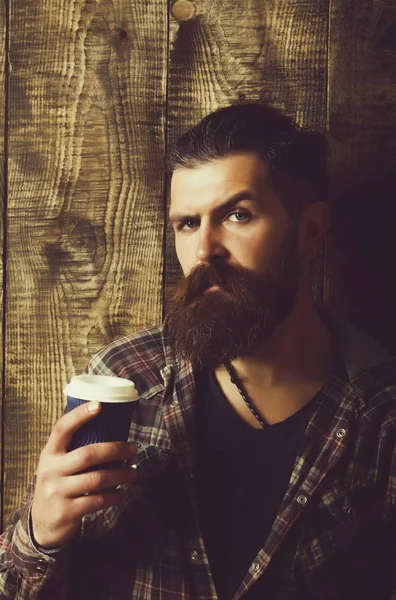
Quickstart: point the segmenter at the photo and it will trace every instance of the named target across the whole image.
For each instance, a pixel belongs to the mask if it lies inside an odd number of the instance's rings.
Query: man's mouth
[[[210,285],[205,291],[207,292],[212,291],[218,291],[222,288],[218,285],[216,284],[212,284],[214,285]]]

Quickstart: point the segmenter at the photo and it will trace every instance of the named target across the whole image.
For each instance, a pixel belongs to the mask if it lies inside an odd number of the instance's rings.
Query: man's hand
[[[125,490],[110,489],[122,484],[129,484],[137,480],[136,468],[124,468],[103,470],[81,473],[83,470],[102,463],[135,458],[137,450],[134,444],[126,442],[111,442],[91,444],[74,450],[68,453],[67,448],[75,431],[98,414],[101,404],[89,402],[64,415],[56,423],[49,439],[41,454],[37,472],[36,488],[32,506],[32,521],[34,537],[38,544],[47,549],[58,547],[70,540],[80,527],[83,516],[122,503],[125,497]],[[94,405],[98,406],[95,412],[89,411]]]

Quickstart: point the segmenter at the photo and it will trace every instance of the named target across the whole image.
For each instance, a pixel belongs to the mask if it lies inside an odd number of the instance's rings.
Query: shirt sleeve
[[[48,551],[42,549],[34,542],[30,520],[31,506],[35,488],[35,476],[29,485],[21,508],[13,514],[6,529],[0,537],[0,600],[13,600],[17,598],[21,600],[63,600],[67,598],[69,577],[67,577],[70,566],[72,542],[63,547]]]

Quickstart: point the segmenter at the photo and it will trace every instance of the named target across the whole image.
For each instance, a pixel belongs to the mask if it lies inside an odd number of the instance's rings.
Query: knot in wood
[[[173,17],[179,21],[184,22],[190,20],[195,17],[196,13],[196,7],[194,3],[188,0],[176,0],[172,7],[171,11]]]

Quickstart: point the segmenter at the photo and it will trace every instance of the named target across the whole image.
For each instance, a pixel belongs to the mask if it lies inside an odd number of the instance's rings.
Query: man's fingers
[[[92,472],[72,476],[67,478],[67,488],[65,487],[63,493],[69,498],[75,498],[88,494],[93,495],[108,489],[115,488],[120,485],[130,485],[138,480],[138,474],[136,469],[122,467],[117,469],[90,471]]]
[[[125,489],[120,489],[116,490],[104,490],[99,493],[85,496],[78,497],[73,500],[73,513],[81,518],[88,514],[117,505],[122,504],[125,498],[127,493]]]
[[[73,475],[82,471],[93,467],[100,464],[116,461],[128,460],[132,460],[136,457],[137,451],[136,445],[130,442],[103,442],[99,443],[91,444],[76,449],[70,452],[63,458],[62,465],[62,476]]]
[[[73,435],[80,427],[94,418],[101,411],[101,406],[99,402],[86,402],[85,404],[81,405],[62,416],[55,424],[44,451],[53,454],[66,452],[69,444]]]

